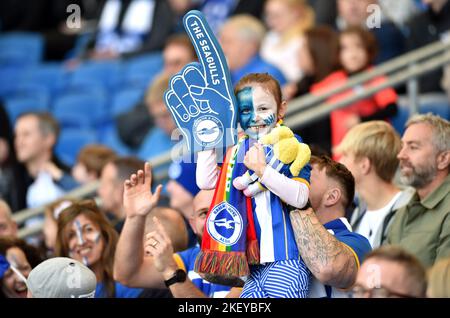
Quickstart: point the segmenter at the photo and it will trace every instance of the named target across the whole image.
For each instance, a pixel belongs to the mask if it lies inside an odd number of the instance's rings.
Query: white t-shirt
[[[373,249],[379,247],[379,242],[375,242],[376,234],[382,226],[385,218],[389,213],[391,209],[401,194],[399,191],[389,202],[388,204],[381,208],[377,210],[367,210],[360,222],[355,232],[364,236],[368,239]]]
[[[298,81],[303,77],[303,73],[298,62],[299,51],[303,43],[302,37],[295,37],[285,43],[281,43],[281,39],[280,35],[270,30],[266,35],[261,45],[260,53],[262,58],[266,61],[280,69],[288,82],[294,82]]]

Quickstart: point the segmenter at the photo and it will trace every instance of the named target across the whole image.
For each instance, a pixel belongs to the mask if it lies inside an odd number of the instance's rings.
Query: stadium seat
[[[24,68],[20,67],[10,66],[6,67],[1,65],[0,70],[0,98],[3,97],[3,98],[10,94],[14,91],[20,82],[24,72]]]
[[[69,94],[71,93],[60,96],[54,103],[53,106],[53,114],[57,119],[62,121],[61,124],[64,128],[64,124],[68,124],[68,127],[72,127],[77,126],[81,128],[86,127],[95,127],[102,124],[103,122],[108,121],[110,117],[106,110],[106,106],[105,99],[101,96],[90,94]],[[76,124],[78,120],[79,125]]]
[[[38,82],[34,83],[27,83],[22,81],[18,83],[14,90],[9,93],[8,96],[13,97],[26,97],[35,99],[41,102],[50,103],[50,92],[48,88],[44,85]]]
[[[87,81],[95,82],[99,83],[103,85],[107,88],[116,88],[121,82],[121,74],[122,66],[120,62],[115,60],[116,61],[89,62],[81,65],[76,69],[72,73],[69,81],[71,85],[79,83],[84,83]]]
[[[422,94],[419,98],[419,113],[423,113],[422,114],[430,112],[443,118],[450,120],[450,104],[448,98],[445,94],[439,93],[430,93],[428,94]],[[410,107],[409,100],[407,96],[399,96],[398,101],[398,112],[396,116],[392,119],[392,124],[397,131],[402,135],[405,129],[405,125],[410,115]]]
[[[149,84],[156,74],[162,71],[163,67],[163,58],[161,53],[152,53],[150,54],[142,55],[129,60],[125,66],[125,75],[123,81],[125,86],[131,86],[144,88],[148,87]]]
[[[37,83],[46,86],[49,91],[54,94],[60,91],[66,84],[68,76],[68,72],[58,63],[47,63],[34,66],[24,71],[24,74],[22,78],[22,82],[27,83]]]
[[[99,98],[107,99],[107,93],[108,89],[104,84],[94,79],[85,78],[87,79],[80,79],[76,81],[69,81],[62,91],[66,94],[86,94],[99,96]]]
[[[121,141],[117,133],[117,131],[115,127],[110,127],[109,129],[105,130],[105,131],[102,135],[101,139],[101,143],[109,147],[115,151],[118,154],[122,156],[131,155],[133,154],[133,151]]]
[[[140,88],[128,88],[120,91],[113,97],[112,104],[112,114],[114,117],[129,110],[139,102],[143,98],[144,94],[144,90]]]
[[[26,97],[22,97],[16,96],[18,97],[10,97],[5,100],[5,108],[8,114],[11,123],[15,123],[17,117],[23,113],[32,111],[41,112],[45,112],[49,110],[48,100],[43,99],[41,100],[25,96]]]
[[[89,144],[97,143],[97,135],[94,130],[86,129],[63,129],[59,137],[55,150],[56,155],[66,164],[72,167],[76,161],[76,158],[80,150],[85,146]]]
[[[434,94],[425,94],[421,96],[420,101],[420,113],[426,113],[430,112],[443,118],[449,120],[450,118],[450,102],[447,95],[438,93]]]
[[[405,129],[405,124],[409,117],[409,109],[407,106],[399,104],[398,106],[398,110],[397,115],[393,117],[391,121],[392,125],[399,134],[402,135]]]
[[[13,124],[19,115],[25,112],[34,111],[41,112],[45,112],[50,110],[50,95],[46,87],[40,84],[36,84],[18,83],[15,87],[4,96],[5,106],[12,124]]]
[[[39,33],[25,32],[9,32],[11,33],[6,33],[0,36],[0,66],[7,65],[24,66],[32,64],[36,64],[42,60],[44,41],[42,37]]]

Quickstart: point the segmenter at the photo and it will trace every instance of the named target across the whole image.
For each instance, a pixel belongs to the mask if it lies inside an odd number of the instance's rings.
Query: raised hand
[[[172,243],[166,231],[160,222],[157,217],[153,217],[153,221],[155,224],[155,230],[150,232],[146,236],[146,240],[144,246],[144,250],[146,255],[153,256],[155,268],[156,268],[158,272],[162,272],[166,271],[170,277],[177,268],[176,264],[173,258],[173,254],[174,252]]]
[[[183,19],[184,26],[195,48],[200,63],[191,63],[186,66],[179,73],[172,77],[165,95],[166,104],[185,138],[189,151],[195,151],[225,147],[236,143],[237,109],[230,77],[226,61],[221,48],[203,16],[199,11],[189,11]]]
[[[140,170],[136,174],[132,174],[130,178],[124,182],[124,187],[123,202],[127,217],[142,216],[146,216],[158,203],[160,195],[162,189],[162,185],[158,185],[158,186],[153,194],[151,191],[152,173],[151,172],[150,164],[147,162],[144,167],[144,171]]]

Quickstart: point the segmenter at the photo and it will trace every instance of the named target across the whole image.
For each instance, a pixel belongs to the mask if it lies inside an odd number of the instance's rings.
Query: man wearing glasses
[[[426,289],[426,273],[424,268],[417,258],[399,247],[393,246],[384,246],[373,251],[367,255],[358,273],[356,283],[352,290],[353,297],[358,298],[421,298],[425,297]]]

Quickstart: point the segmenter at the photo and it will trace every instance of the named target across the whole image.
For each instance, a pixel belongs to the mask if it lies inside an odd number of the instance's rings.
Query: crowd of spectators
[[[155,73],[139,84],[141,95],[128,109],[96,127],[102,133],[113,131],[117,143],[97,142],[80,147],[71,164],[59,157],[59,141],[66,130],[74,128],[54,112],[28,111],[12,116],[10,105],[10,91],[0,89],[0,298],[28,297],[239,297],[242,292],[241,282],[211,282],[193,270],[199,252],[207,215],[214,197],[214,187],[199,186],[195,160],[185,160],[154,169],[146,161],[173,149],[179,142],[171,137],[176,125],[164,101],[164,93],[172,76],[198,57],[182,27],[182,16],[192,8],[202,11],[218,39],[227,61],[233,85],[250,73],[268,73],[279,82],[284,100],[289,101],[308,94],[318,95],[346,83],[351,76],[372,70],[377,65],[435,41],[450,38],[450,0],[395,1],[373,0],[276,0],[254,1],[174,0],[20,1],[7,0],[0,3],[0,36],[18,31],[39,34],[43,40],[42,65],[57,65],[66,72],[74,72],[88,65],[113,65],[151,56],[160,58]],[[450,297],[450,119],[432,113],[412,115],[399,132],[391,123],[401,109],[399,96],[405,89],[388,87],[373,95],[331,112],[327,116],[296,131],[312,149],[308,207],[291,210],[289,223],[300,255],[312,276],[308,289],[308,297]],[[419,77],[418,89],[420,93],[450,94],[450,70],[447,66]],[[327,102],[332,103],[387,81],[388,76],[378,76],[367,82],[330,97]],[[22,209],[45,207],[45,215],[29,217],[21,228],[14,220],[14,214]],[[74,29],[68,28],[66,8],[70,3],[81,7],[81,27]],[[86,200],[66,196],[72,189],[99,182],[97,191]],[[83,287],[77,291],[60,286],[72,271],[82,271]],[[43,227],[39,234],[22,239],[19,231],[34,226]],[[87,78],[84,86],[69,86],[72,92],[86,94],[93,79]],[[11,67],[0,56],[0,74]],[[164,170],[168,170],[168,180],[157,186]],[[170,279],[181,271],[186,275],[174,283]],[[105,95],[112,95],[115,88],[107,86]],[[448,103],[439,105],[445,113],[450,107]]]

